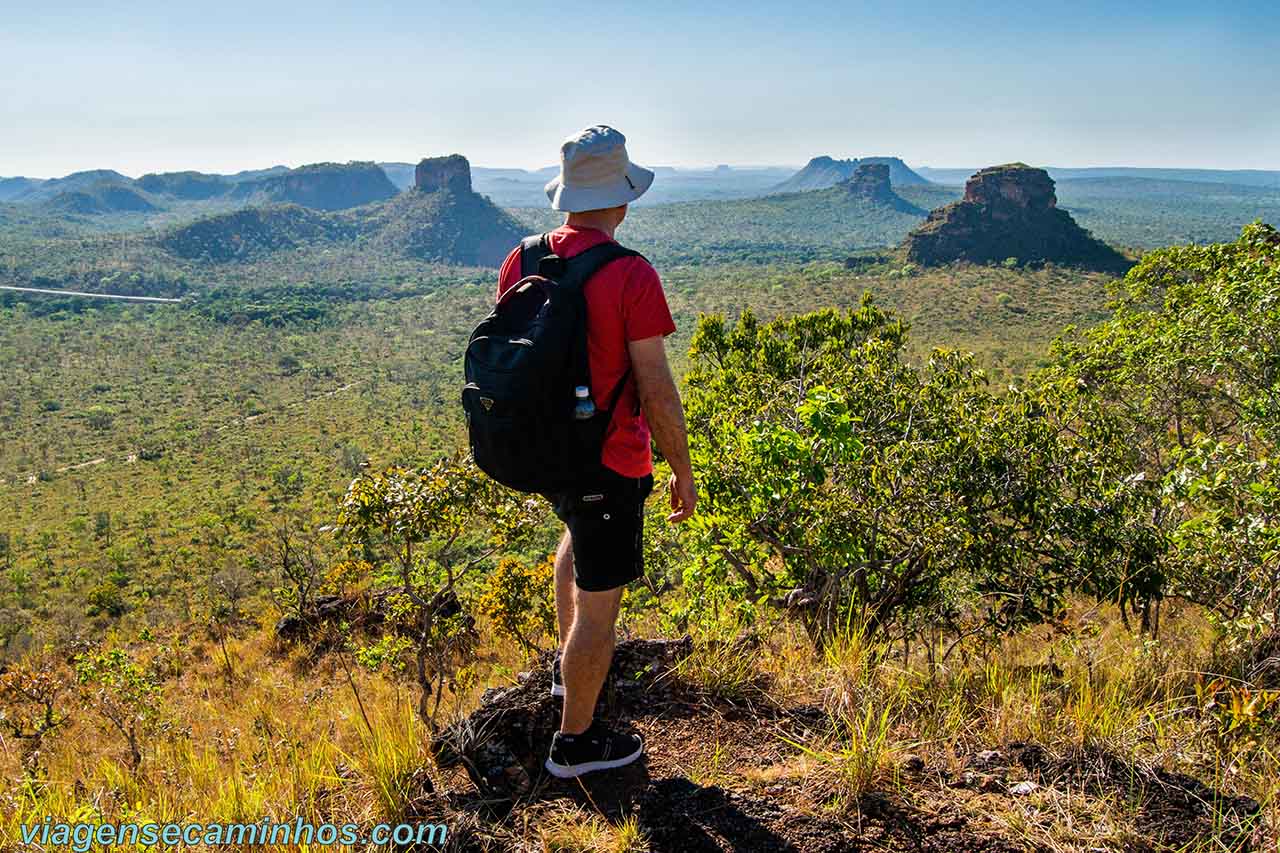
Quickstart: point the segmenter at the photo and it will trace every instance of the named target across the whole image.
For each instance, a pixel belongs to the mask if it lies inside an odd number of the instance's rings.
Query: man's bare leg
[[[574,578],[574,565],[570,534],[567,528],[560,541],[555,557],[555,600],[558,630],[558,648],[563,651],[567,643],[573,623],[575,610],[574,597],[577,590]]]
[[[590,727],[599,693],[610,666],[615,646],[615,628],[622,592],[622,587],[602,592],[576,591],[575,616],[562,657],[561,668],[565,691],[561,728],[562,734],[579,735]]]

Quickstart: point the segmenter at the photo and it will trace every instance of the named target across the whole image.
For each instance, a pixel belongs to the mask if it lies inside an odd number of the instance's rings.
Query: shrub
[[[127,746],[129,766],[136,771],[142,760],[141,748],[143,740],[153,729],[159,718],[160,687],[158,682],[150,672],[122,649],[117,648],[94,653],[78,655],[75,660],[77,680],[84,690],[88,704],[98,712],[106,723],[123,738]]]
[[[115,414],[110,408],[100,405],[94,405],[85,411],[84,418],[90,428],[100,432],[104,432],[110,429],[114,423]]]
[[[425,721],[435,718],[443,684],[451,678],[472,634],[471,621],[458,596],[458,584],[485,567],[496,554],[516,550],[544,512],[545,505],[507,490],[482,474],[469,458],[443,459],[430,467],[418,469],[393,468],[355,478],[341,501],[335,531],[353,559],[370,568],[369,583],[385,591],[398,603],[387,621],[385,633],[401,632],[413,638],[414,673],[420,689],[418,713]],[[435,695],[434,708],[427,700]]]
[[[554,587],[554,554],[535,564],[511,557],[502,559],[485,579],[477,606],[480,613],[489,618],[498,636],[517,641],[527,652],[537,649],[534,640],[541,635],[556,637],[556,614],[552,595]]]
[[[68,719],[60,701],[68,686],[61,669],[51,657],[45,657],[11,665],[0,674],[0,724],[21,747],[24,769],[33,777],[39,773],[42,749],[46,739]]]
[[[86,613],[91,616],[104,615],[115,618],[124,614],[127,609],[124,596],[119,586],[109,580],[104,580],[90,589],[86,595],[87,608]]]
[[[894,623],[907,632],[922,618],[947,621],[978,618],[1003,628],[1056,613],[1071,590],[1132,604],[1159,591],[1155,536],[1143,520],[1151,489],[1124,479],[1126,452],[1106,412],[1061,383],[992,394],[969,357],[937,350],[923,367],[910,366],[902,357],[906,335],[901,323],[866,300],[855,312],[822,311],[761,325],[748,312],[731,328],[720,317],[704,317],[695,333],[686,399],[694,461],[706,493],[695,521],[694,561],[686,575],[695,593],[710,580],[759,605],[781,606],[801,615],[815,640],[823,642],[851,619],[872,634]]]
[[[1107,408],[1120,431],[1119,441],[1131,449],[1132,478],[1153,484],[1162,497],[1152,516],[1171,546],[1161,557],[1172,591],[1209,608],[1226,622],[1244,626],[1263,622],[1280,607],[1280,489],[1274,463],[1280,427],[1280,234],[1269,225],[1248,225],[1236,242],[1216,245],[1175,247],[1147,253],[1118,288],[1113,317],[1091,330],[1067,335],[1056,345],[1048,379],[1069,383]]]

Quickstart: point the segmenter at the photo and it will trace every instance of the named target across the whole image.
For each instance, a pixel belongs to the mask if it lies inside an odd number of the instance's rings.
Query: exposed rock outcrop
[[[851,177],[840,184],[851,193],[872,201],[891,203],[896,200],[900,200],[892,190],[890,179],[890,170],[888,164],[872,163],[864,163],[859,165]]]
[[[431,191],[411,190],[381,204],[350,213],[371,250],[416,258],[422,260],[478,266],[498,266],[524,235],[523,226],[483,196],[469,191]],[[460,186],[455,176],[453,186]]]
[[[481,793],[492,796],[516,798],[528,794],[542,775],[542,762],[553,733],[558,727],[561,700],[549,696],[550,654],[546,654],[534,672],[523,674],[518,683],[510,687],[486,691],[477,710],[443,731],[433,744],[436,760],[441,767],[463,766]],[[671,676],[674,668],[692,652],[692,641],[687,637],[677,640],[630,640],[619,644],[596,713],[606,718],[639,706],[660,707],[672,703],[683,686]]]
[[[268,253],[324,243],[355,245],[378,254],[471,266],[497,266],[525,233],[522,225],[487,199],[470,190],[470,167],[463,156],[423,160],[416,169],[420,191],[397,192],[382,169],[373,163],[338,166],[338,175],[319,167],[307,167],[307,172],[318,182],[302,188],[312,204],[274,204],[203,218],[168,232],[159,241],[166,250],[182,258],[218,262],[250,262]],[[344,174],[366,176],[369,170],[377,174],[362,186],[386,198],[350,209],[326,213],[308,208],[322,206],[351,207],[351,194],[342,192],[345,182],[328,180]],[[292,186],[300,170],[254,182],[260,189],[265,183],[278,192]],[[251,199],[272,199],[272,193],[252,192]],[[326,186],[334,193],[314,195]],[[239,185],[232,194],[243,193]]]
[[[1079,226],[1066,211],[1057,208],[1054,183],[1045,170],[1015,163],[981,169],[968,180],[963,199],[932,211],[925,222],[909,234],[904,243],[909,260],[928,267],[960,261],[976,263],[1002,262],[1013,257],[1021,264],[1051,262],[1108,271],[1124,271],[1130,264],[1123,256]]]
[[[468,193],[472,191],[471,172],[468,160],[461,155],[455,154],[443,157],[426,158],[419,162],[415,169],[414,184],[415,188],[424,192],[434,192],[444,189],[459,193]]]
[[[923,215],[924,211],[895,194],[891,184],[891,167],[885,163],[862,162],[857,167],[852,176],[836,185],[836,189],[842,189],[851,195],[877,205],[888,206],[900,211]]]

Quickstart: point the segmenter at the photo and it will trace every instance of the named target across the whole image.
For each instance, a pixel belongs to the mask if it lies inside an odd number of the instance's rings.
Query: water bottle
[[[586,386],[576,386],[575,393],[576,402],[574,412],[574,418],[578,420],[584,420],[592,418],[596,412],[596,408],[590,394],[590,389]]]

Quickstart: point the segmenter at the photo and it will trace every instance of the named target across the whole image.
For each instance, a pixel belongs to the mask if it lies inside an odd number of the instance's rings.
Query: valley
[[[360,459],[376,467],[411,462],[458,445],[461,423],[454,399],[461,342],[490,299],[493,266],[522,233],[555,227],[557,218],[544,208],[499,209],[472,190],[474,170],[461,157],[428,159],[412,169],[374,178],[366,165],[280,169],[234,178],[183,173],[139,179],[140,191],[184,199],[187,222],[145,231],[133,212],[97,218],[44,212],[34,218],[58,236],[39,236],[43,226],[0,229],[0,307],[9,319],[0,330],[0,356],[13,368],[0,415],[7,439],[0,447],[0,480],[11,493],[0,529],[10,531],[15,556],[47,567],[24,591],[24,600],[76,602],[110,562],[131,564],[141,588],[151,587],[166,561],[162,544],[182,541],[202,506],[258,515],[295,502],[321,514]],[[893,173],[851,184],[857,162],[819,158],[797,174],[798,184],[835,180],[831,186],[737,199],[688,201],[636,207],[624,227],[624,240],[658,263],[680,331],[672,350],[680,373],[695,319],[706,313],[738,314],[748,308],[765,319],[829,306],[854,308],[866,292],[910,325],[912,357],[924,359],[935,346],[971,350],[997,383],[1012,381],[1036,366],[1049,342],[1070,324],[1091,324],[1106,315],[1109,275],[1062,266],[1021,270],[994,264],[920,269],[893,248],[930,210],[960,198],[960,189],[914,178],[894,184]],[[1105,177],[1058,181],[1061,204],[1105,239],[1140,250],[1187,234],[1214,240],[1255,216],[1280,216],[1280,193],[1256,187]],[[106,556],[92,536],[57,534],[57,546],[41,545],[70,500],[86,516],[105,510],[123,534],[150,517],[147,548]],[[59,195],[128,179],[103,170],[30,187],[8,209],[26,212]],[[204,214],[210,198],[237,198],[248,206]],[[387,198],[361,204],[381,181],[403,188]],[[146,306],[102,305],[100,296],[153,302]],[[405,423],[417,435],[410,455],[403,448]],[[247,548],[253,527],[226,541]],[[289,483],[284,494],[249,483]],[[102,460],[90,473],[76,466]]]
[[[656,643],[677,656],[614,673],[608,701],[651,739],[648,769],[610,791],[491,789],[474,768],[491,754],[446,757],[451,737],[510,700],[546,729],[543,650],[552,641],[544,564],[559,535],[546,508],[488,494],[466,466],[459,390],[466,337],[492,304],[497,263],[521,235],[555,227],[536,171],[480,169],[457,154],[410,163],[329,163],[224,176],[182,172],[131,178],[104,170],[47,182],[0,182],[0,686],[66,668],[45,649],[115,648],[139,667],[148,737],[128,792],[163,818],[199,810],[225,818],[241,808],[199,780],[248,772],[256,808],[374,819],[446,818],[461,850],[516,850],[535,831],[549,850],[897,849],[1050,850],[1073,820],[1075,849],[1252,849],[1276,803],[1265,724],[1240,736],[1222,714],[1232,688],[1188,671],[1206,660],[1271,696],[1269,669],[1253,670],[1254,640],[1222,653],[1220,637],[1269,636],[1240,625],[1220,589],[1265,590],[1247,557],[1218,573],[1222,545],[1194,526],[1149,535],[1155,502],[1139,454],[1172,434],[1148,412],[1124,421],[1130,401],[1162,400],[1177,377],[1250,358],[1229,342],[1267,323],[1202,304],[1216,293],[1159,281],[1191,308],[1168,308],[1159,322],[1192,326],[1175,333],[1136,309],[1172,257],[1202,279],[1274,252],[1271,231],[1243,229],[1254,220],[1280,221],[1280,188],[1182,174],[1062,176],[1014,163],[959,178],[888,157],[816,158],[802,169],[660,171],[671,190],[631,210],[618,236],[657,265],[678,330],[667,346],[687,401],[698,464],[707,472],[705,521],[671,530],[652,501],[645,550],[651,576],[623,598],[623,634],[694,638]],[[882,523],[907,549],[921,591],[878,629],[823,629],[804,602],[812,576],[879,545],[862,535]],[[0,752],[0,768],[74,779],[106,804],[137,766],[82,713],[34,760]],[[402,624],[396,563],[406,552],[423,590],[449,583],[430,715]],[[389,506],[404,492],[434,503],[413,524],[461,526],[398,547],[392,534],[355,534],[352,505]],[[0,820],[0,842],[16,820],[83,807],[79,788],[44,782]],[[1177,450],[1243,484],[1228,512],[1262,514],[1247,495],[1270,495],[1266,470]],[[1194,334],[1212,361],[1187,366],[1156,344]],[[488,769],[496,779],[531,778],[524,754]],[[1233,749],[1257,766],[1214,776],[1214,762]],[[1154,582],[1147,559],[1157,546],[1178,554]],[[873,580],[886,597],[896,582],[888,569]],[[1216,429],[1219,409],[1199,417],[1197,428]],[[319,618],[320,599],[344,616]],[[290,618],[314,633],[287,635]]]

